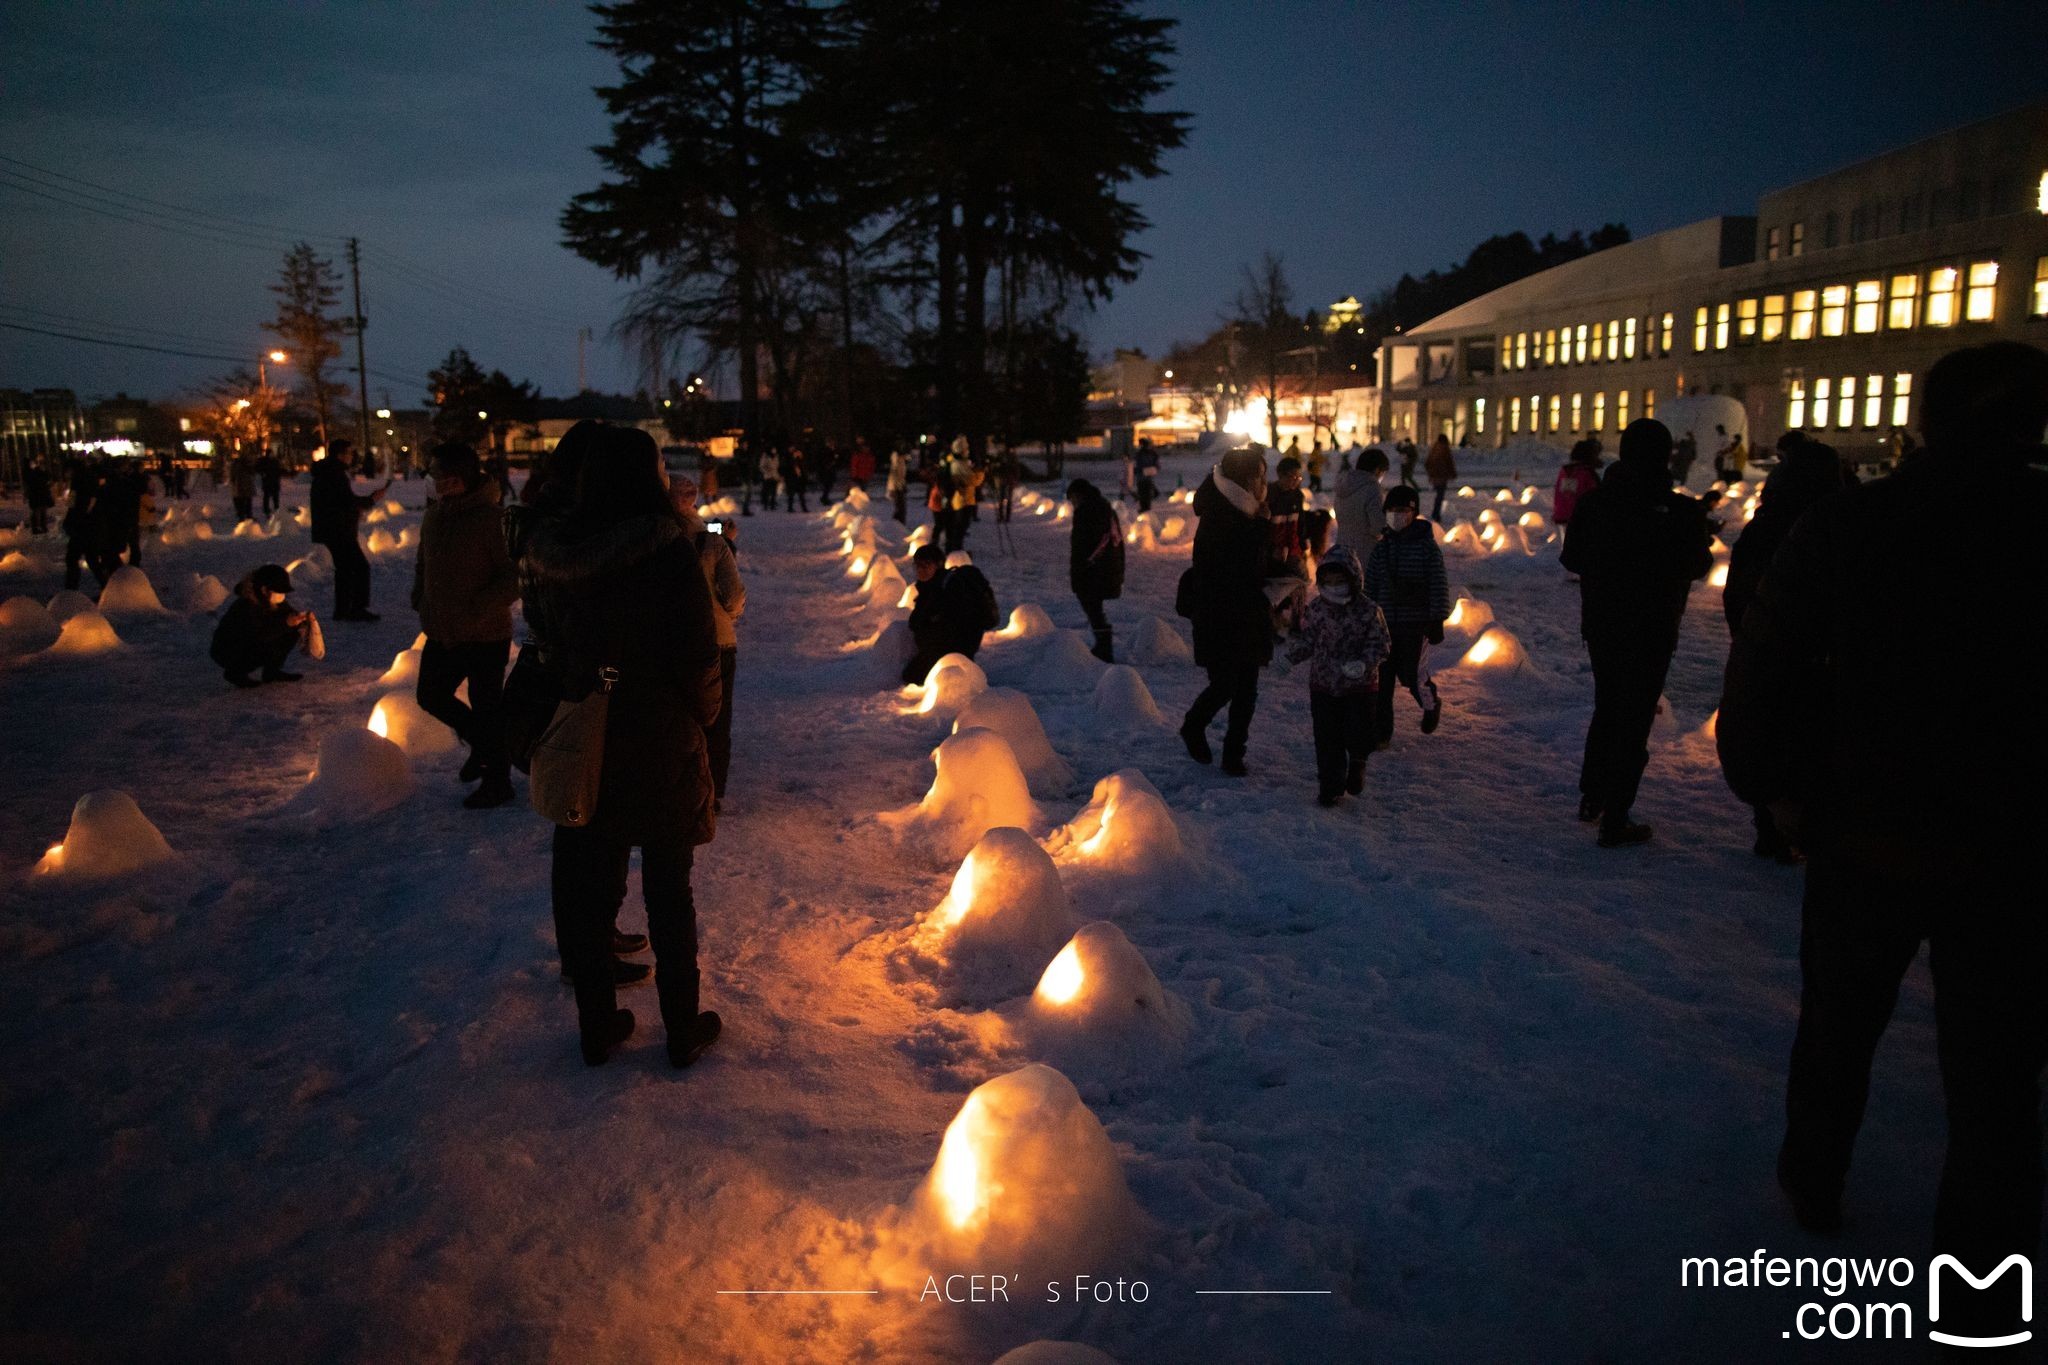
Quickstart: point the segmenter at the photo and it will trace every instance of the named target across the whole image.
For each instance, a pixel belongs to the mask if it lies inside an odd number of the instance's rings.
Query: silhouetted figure
[[[370,565],[358,540],[359,519],[389,490],[389,480],[371,495],[358,495],[354,491],[349,470],[351,443],[340,438],[330,443],[328,456],[312,465],[309,501],[311,540],[328,548],[335,565],[335,620],[369,622],[381,619],[370,611]]]
[[[312,613],[295,609],[287,598],[293,587],[286,570],[275,563],[259,566],[237,584],[232,601],[218,623],[210,646],[210,658],[222,667],[225,680],[239,688],[250,688],[265,683],[296,682],[302,675],[283,670],[283,665],[294,647],[309,646],[317,629]]]
[[[1249,727],[1256,709],[1259,672],[1273,657],[1273,621],[1264,581],[1270,534],[1265,509],[1266,466],[1261,452],[1247,448],[1229,452],[1196,491],[1192,507],[1198,519],[1191,565],[1182,583],[1177,606],[1192,621],[1194,661],[1206,671],[1209,682],[1186,713],[1179,731],[1191,757],[1204,765],[1213,759],[1205,731],[1219,712],[1228,711],[1221,770],[1230,776],[1245,776]]]
[[[1115,510],[1091,481],[1076,479],[1068,485],[1066,493],[1073,510],[1070,544],[1070,585],[1086,615],[1094,635],[1093,653],[1105,662],[1114,662],[1112,626],[1104,609],[1104,602],[1121,597],[1125,570],[1125,553],[1120,522]]]

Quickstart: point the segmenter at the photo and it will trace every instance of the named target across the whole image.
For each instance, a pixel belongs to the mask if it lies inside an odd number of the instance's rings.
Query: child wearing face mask
[[[293,588],[286,570],[277,564],[266,564],[249,573],[236,587],[234,599],[215,630],[210,649],[211,658],[222,667],[227,681],[238,688],[251,688],[267,682],[296,682],[303,675],[285,671],[282,665],[294,647],[301,647],[314,659],[324,656],[324,641],[312,612],[295,610],[287,598]],[[247,676],[260,668],[258,678]]]
[[[1441,703],[1427,667],[1427,645],[1442,643],[1444,622],[1450,611],[1448,581],[1432,523],[1419,516],[1419,493],[1406,484],[1390,490],[1383,503],[1387,529],[1366,560],[1364,589],[1383,608],[1393,645],[1381,669],[1377,699],[1377,739],[1380,746],[1390,743],[1393,731],[1393,695],[1396,682],[1409,690],[1423,710],[1421,728],[1425,734],[1435,732],[1441,716]]]
[[[1290,662],[1309,662],[1310,706],[1320,806],[1336,806],[1342,793],[1361,794],[1367,759],[1375,744],[1375,703],[1382,665],[1391,647],[1390,633],[1379,606],[1364,592],[1358,556],[1342,544],[1330,546],[1317,567],[1317,590],[1302,612],[1300,627],[1286,648]]]

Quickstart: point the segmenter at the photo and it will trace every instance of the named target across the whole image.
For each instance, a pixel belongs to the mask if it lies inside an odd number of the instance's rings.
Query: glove
[[[1431,626],[1426,634],[1427,641],[1433,645],[1439,645],[1443,643],[1444,637],[1443,621],[1438,621]]]

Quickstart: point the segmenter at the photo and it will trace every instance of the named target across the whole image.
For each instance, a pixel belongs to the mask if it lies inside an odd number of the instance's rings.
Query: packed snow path
[[[1796,990],[1797,873],[1752,859],[1747,813],[1726,794],[1703,737],[1725,647],[1717,592],[1698,588],[1669,693],[1677,719],[1659,744],[1638,809],[1659,831],[1649,848],[1602,853],[1571,816],[1589,689],[1571,589],[1548,552],[1451,559],[1450,571],[1530,653],[1524,673],[1443,672],[1444,728],[1424,739],[1404,695],[1393,749],[1373,757],[1364,800],[1316,810],[1303,674],[1265,677],[1246,782],[1188,763],[1170,726],[1201,683],[1185,661],[1139,669],[1169,724],[1099,720],[1085,670],[1036,666],[1043,639],[990,643],[990,682],[1024,690],[1074,783],[1039,805],[1048,826],[1073,818],[1100,777],[1135,767],[1160,790],[1189,848],[1184,877],[1069,877],[1076,920],[1112,919],[1189,1014],[1186,1042],[1138,1066],[1075,1063],[1068,1074],[1117,1147],[1146,1226],[1131,1259],[1065,1271],[1143,1278],[1148,1302],[1047,1309],[1042,1283],[1013,1288],[1013,1307],[931,1304],[895,1287],[873,1297],[742,1297],[717,1291],[877,1287],[891,1208],[911,1201],[968,1091],[1039,1057],[997,1010],[952,1009],[893,952],[947,892],[955,868],[900,849],[876,817],[918,801],[949,723],[874,685],[871,653],[846,647],[879,627],[823,519],[764,513],[741,522],[750,602],[742,633],[732,798],[696,875],[707,1002],[726,1016],[727,1037],[690,1073],[667,1068],[651,990],[625,991],[642,1032],[604,1069],[581,1066],[547,912],[548,827],[525,809],[462,811],[453,755],[415,760],[416,792],[357,823],[312,828],[286,811],[327,731],[364,722],[416,624],[402,605],[410,551],[376,555],[377,627],[329,626],[330,657],[297,686],[231,691],[204,657],[211,616],[189,612],[178,585],[305,553],[304,537],[153,545],[145,565],[171,614],[121,617],[111,653],[0,662],[0,1020],[0,1190],[12,1227],[0,1266],[0,1347],[11,1358],[986,1360],[1034,1336],[1086,1340],[1124,1361],[1757,1357],[1775,1349],[1799,1296],[1678,1289],[1678,1257],[1749,1252],[1920,1256],[1930,1215],[1941,1123],[1925,992],[1916,975],[1883,1051],[1851,1192],[1852,1235],[1823,1249],[1792,1229],[1769,1181]],[[87,791],[129,790],[177,856],[128,880],[78,885],[30,874]],[[1065,585],[1066,523],[1027,514],[1004,551],[986,520],[969,542],[1005,607],[1035,602],[1063,629],[1083,625]],[[1185,538],[1132,552],[1119,643],[1156,637],[1186,555]],[[58,586],[57,546],[37,541],[0,589],[46,600]],[[1325,1296],[1196,1296],[1242,1289],[1330,1291]],[[331,590],[310,582],[295,596],[325,613]]]

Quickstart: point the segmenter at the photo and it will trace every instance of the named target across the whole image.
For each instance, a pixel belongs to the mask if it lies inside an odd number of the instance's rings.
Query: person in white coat
[[[1358,450],[1350,468],[1339,473],[1335,485],[1335,508],[1339,537],[1363,557],[1369,555],[1385,529],[1383,481],[1389,469],[1388,455],[1376,446]]]

